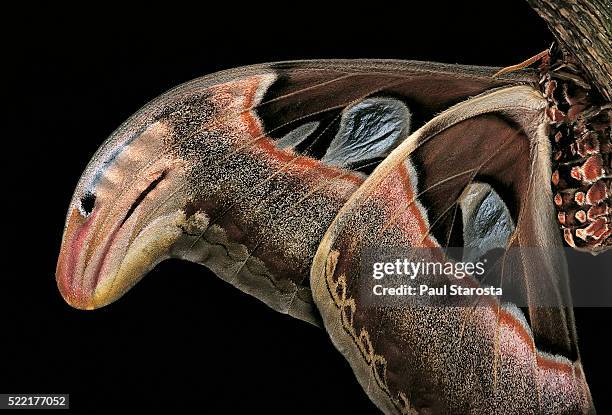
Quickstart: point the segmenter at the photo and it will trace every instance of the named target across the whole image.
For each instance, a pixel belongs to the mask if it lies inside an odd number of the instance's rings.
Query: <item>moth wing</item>
[[[555,223],[550,188],[550,148],[542,127],[544,103],[536,90],[525,85],[493,90],[459,104],[437,116],[417,130],[382,162],[345,204],[329,228],[318,249],[311,272],[312,294],[325,326],[337,348],[345,355],[367,393],[386,413],[408,413],[427,409],[435,413],[496,412],[546,413],[558,404],[574,413],[587,412],[593,407],[578,356],[560,234]],[[488,298],[458,306],[450,296],[428,297],[408,304],[398,295],[373,296],[372,274],[368,274],[372,252],[417,253],[434,262],[446,258],[446,248],[467,243],[476,244],[483,240],[507,247],[498,261],[502,288],[511,291],[512,297],[529,307],[528,321],[517,306]],[[453,277],[441,280],[468,288],[479,286],[481,282],[468,277],[458,280]],[[495,193],[474,188],[484,182]],[[471,190],[476,200],[468,201]]]

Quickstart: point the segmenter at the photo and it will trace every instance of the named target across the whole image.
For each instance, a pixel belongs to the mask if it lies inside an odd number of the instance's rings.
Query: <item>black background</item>
[[[504,66],[520,61],[547,48],[553,39],[538,16],[522,1],[499,0],[445,5],[431,2],[415,7],[406,2],[405,7],[381,3],[345,6],[331,10],[331,4],[286,3],[268,11],[256,4],[247,9],[237,3],[201,10],[175,4],[127,15],[124,10],[81,10],[78,17],[56,9],[29,11],[19,29],[9,40],[17,53],[14,61],[23,79],[6,81],[19,89],[19,98],[10,103],[18,114],[6,124],[17,128],[3,139],[5,198],[3,297],[0,392],[71,393],[71,408],[168,407],[199,407],[210,413],[253,411],[272,413],[376,413],[346,363],[321,330],[268,309],[265,305],[222,282],[201,266],[175,261],[161,264],[124,297],[110,306],[93,312],[75,311],[64,303],[55,287],[54,272],[66,211],[74,186],[93,152],[119,124],[149,100],[177,84],[214,71],[251,63],[304,58],[393,58]],[[610,369],[604,333],[609,329],[610,309],[577,309],[577,323],[585,369],[597,407],[602,414],[611,405],[606,376]]]

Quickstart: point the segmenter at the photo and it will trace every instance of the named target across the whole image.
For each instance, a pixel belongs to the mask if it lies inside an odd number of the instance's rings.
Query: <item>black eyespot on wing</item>
[[[80,210],[83,215],[83,216],[87,217],[92,211],[94,207],[95,203],[96,197],[93,193],[89,192],[86,192],[82,197],[80,201]]]

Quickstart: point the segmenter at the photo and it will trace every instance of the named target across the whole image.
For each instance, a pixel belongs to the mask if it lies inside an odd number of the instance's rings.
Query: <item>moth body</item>
[[[553,172],[551,180],[555,194],[554,198],[558,221],[566,243],[572,247],[595,254],[612,248],[612,104],[605,101],[597,91],[591,87],[577,66],[561,54],[557,47],[553,47],[541,68],[542,74],[540,85],[548,103],[546,114],[549,125],[549,135],[553,148]]]

